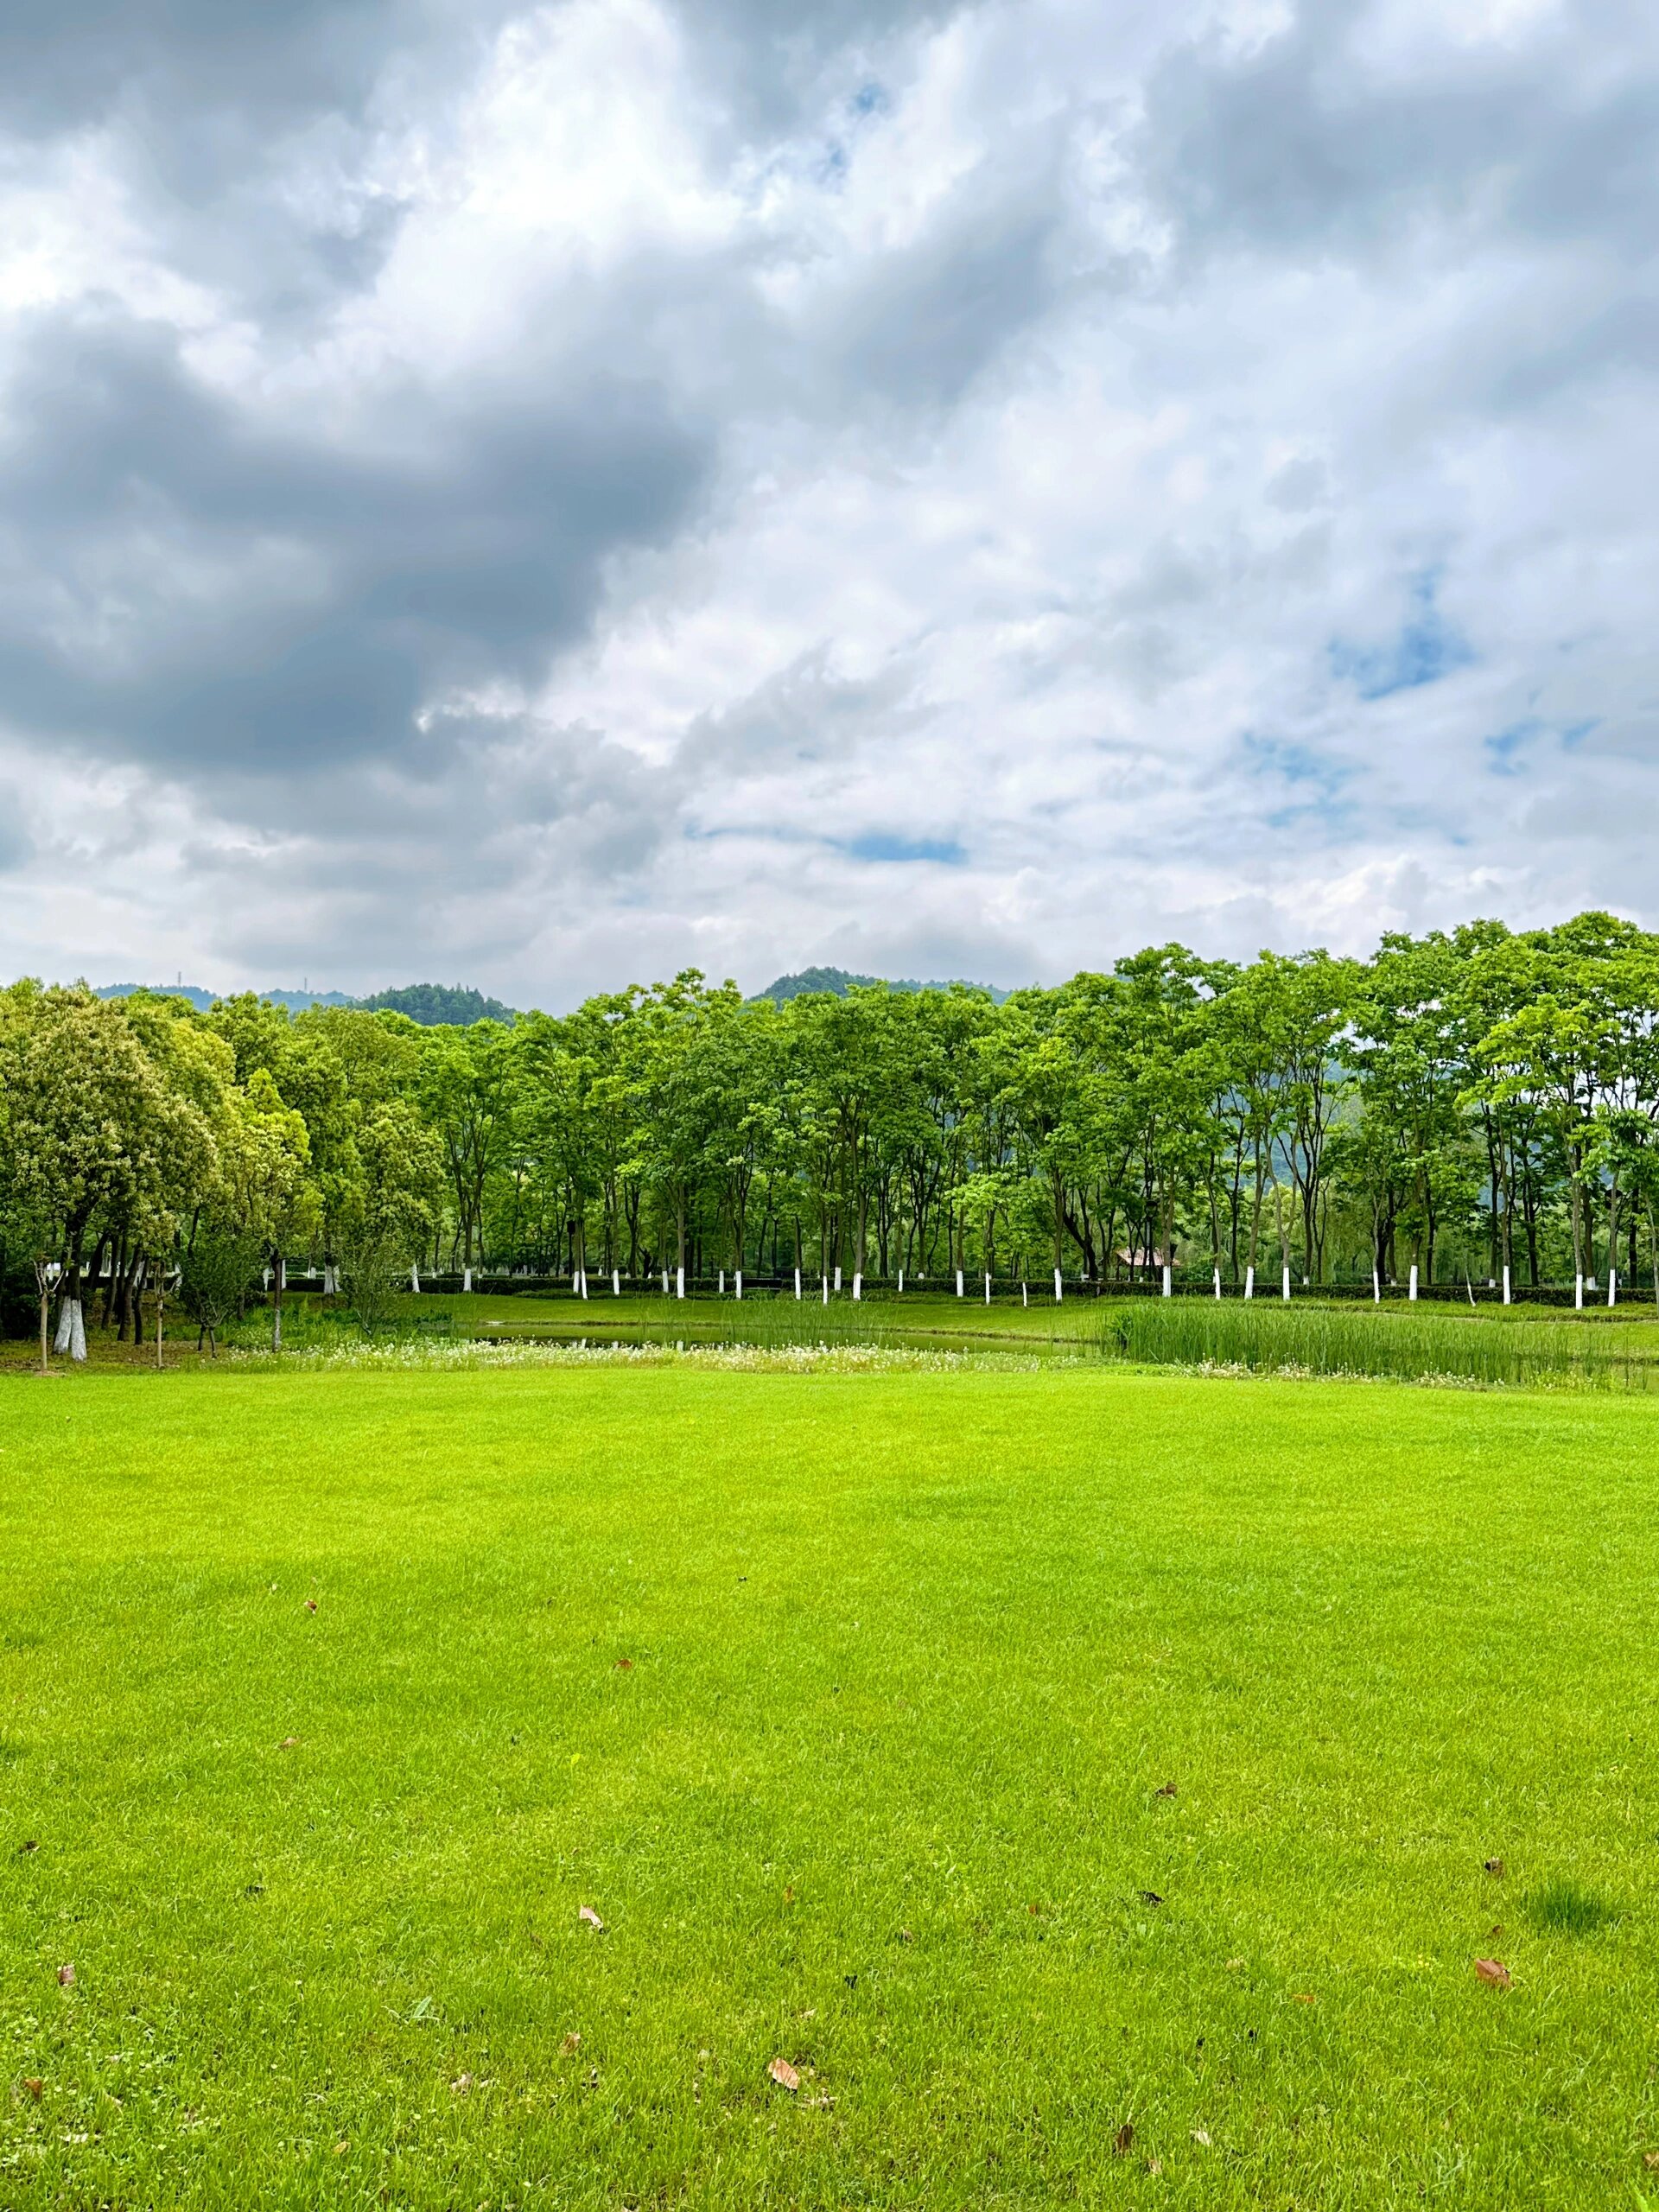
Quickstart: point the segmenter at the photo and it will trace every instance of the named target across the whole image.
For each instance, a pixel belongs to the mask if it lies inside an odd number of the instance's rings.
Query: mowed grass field
[[[1069,1366],[1027,1372],[742,1372],[688,1363],[487,1372],[226,1370],[0,1382],[0,2206],[1608,2206],[1659,2202],[1659,1948],[1656,1942],[1659,1411],[1647,1398],[1211,1379]]]

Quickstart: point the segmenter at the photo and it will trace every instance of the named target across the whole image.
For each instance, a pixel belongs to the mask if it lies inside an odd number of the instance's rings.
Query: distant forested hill
[[[270,989],[258,995],[294,1013],[315,1006],[400,1012],[424,1027],[448,1024],[465,1027],[486,1019],[511,1024],[516,1018],[514,1010],[471,988],[423,983],[380,992],[361,999],[336,991],[322,993],[302,990]],[[221,995],[198,986],[121,983],[98,988],[97,995],[106,999],[128,997],[143,989],[184,998],[199,1011],[206,1011]]]
[[[205,1012],[215,1002],[218,995],[198,986],[133,983],[124,982],[96,988],[95,996],[105,1000],[127,998],[142,992],[151,992],[186,999],[197,1012]]]
[[[934,980],[925,984],[916,979],[884,979],[830,967],[814,967],[798,973],[781,976],[754,995],[781,1004],[804,993],[824,993],[844,996],[852,988],[874,986],[886,981],[889,988],[902,991],[948,988],[950,984]],[[985,991],[995,1003],[1001,1004],[1012,995],[1007,990],[982,983],[969,983],[966,988]]]
[[[397,1011],[425,1026],[451,1025],[468,1026],[485,1020],[510,1024],[516,1019],[515,1010],[472,988],[422,983],[380,992],[353,1002],[364,1009]]]

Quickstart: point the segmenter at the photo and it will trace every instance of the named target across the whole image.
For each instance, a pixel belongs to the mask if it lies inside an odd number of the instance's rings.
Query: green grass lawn
[[[481,1372],[219,1371],[0,1379],[0,2206],[1639,2206],[1659,2136],[1659,1779],[1653,1758],[1659,1412],[1649,1399],[1198,1379],[1075,1366],[1029,1373],[746,1373],[690,1363]]]
[[[798,1304],[790,1297],[753,1294],[742,1302],[702,1294],[680,1300],[656,1294],[613,1295],[596,1280],[593,1295],[585,1301],[567,1294],[428,1294],[402,1297],[394,1303],[401,1322],[447,1314],[460,1333],[571,1337],[656,1332],[683,1333],[689,1339],[774,1312],[807,1325],[825,1311],[816,1292]],[[889,1338],[914,1333],[931,1340],[962,1336],[976,1341],[986,1336],[1069,1343],[1096,1335],[1103,1309],[1126,1304],[1137,1308],[1160,1301],[1141,1296],[1128,1300],[1070,1295],[1057,1304],[1040,1285],[1032,1285],[1028,1306],[1000,1288],[994,1302],[934,1289],[872,1295],[856,1306],[846,1294],[830,1306],[830,1325],[838,1330],[861,1321]],[[1560,1307],[1408,1300],[1391,1296],[1379,1308],[1364,1300],[1321,1299],[1317,1291],[1297,1291],[1290,1311],[1316,1309],[1384,1324],[1418,1319],[1490,1326],[1617,1329],[1631,1348],[1659,1354],[1659,1319],[1652,1301],[1628,1293],[1614,1310],[1592,1301],[1580,1313]],[[1277,1296],[1263,1295],[1252,1311],[1283,1312]],[[1209,1307],[1209,1300],[1183,1295],[1174,1306]],[[1226,1310],[1236,1311],[1242,1301],[1229,1298]]]
[[[571,1336],[655,1332],[683,1332],[692,1341],[700,1332],[728,1328],[746,1319],[761,1325],[769,1313],[809,1326],[826,1312],[816,1288],[798,1304],[791,1297],[751,1294],[743,1302],[702,1294],[681,1300],[656,1294],[613,1296],[607,1287],[584,1301],[568,1296],[508,1295],[406,1296],[397,1301],[399,1319],[410,1319],[439,1309],[450,1313],[458,1329],[469,1332]],[[1074,1296],[1057,1303],[1033,1292],[1029,1306],[1001,1293],[990,1306],[982,1299],[928,1290],[852,1301],[845,1293],[828,1307],[830,1327],[839,1330],[861,1322],[887,1336],[912,1332],[931,1338],[944,1336],[1013,1336],[1071,1341],[1095,1327],[1099,1301]]]

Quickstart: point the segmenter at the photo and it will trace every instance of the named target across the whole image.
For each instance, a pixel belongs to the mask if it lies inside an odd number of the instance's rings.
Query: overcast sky
[[[429,976],[549,1007],[692,963],[751,987],[813,961],[893,974],[1050,981],[1175,935],[1209,952],[1372,945],[1379,931],[1494,913],[1522,925],[1600,904],[1659,925],[1653,820],[1659,791],[1659,13],[1645,0],[11,0],[0,16],[0,970],[364,989]]]

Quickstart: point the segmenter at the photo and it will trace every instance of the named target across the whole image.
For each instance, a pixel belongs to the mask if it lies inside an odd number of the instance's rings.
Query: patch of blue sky
[[[1247,731],[1241,741],[1246,760],[1255,774],[1274,775],[1291,784],[1317,784],[1334,794],[1351,775],[1351,766],[1298,741],[1264,736]]]
[[[909,838],[893,832],[868,832],[851,840],[835,841],[850,857],[867,861],[904,864],[923,862],[954,867],[966,865],[968,853],[959,842],[951,839]]]
[[[1482,741],[1493,772],[1504,775],[1514,775],[1521,772],[1527,751],[1542,733],[1544,725],[1534,719],[1525,719],[1497,734],[1488,736]]]
[[[925,863],[957,867],[967,864],[968,850],[957,839],[911,838],[893,831],[869,831],[850,838],[825,837],[791,826],[749,822],[707,825],[695,822],[683,824],[680,834],[687,842],[707,842],[722,840],[745,840],[791,845],[821,845],[860,861],[897,864]]]
[[[706,842],[724,840],[742,840],[801,845],[820,842],[809,832],[785,826],[751,822],[737,822],[709,825],[695,821],[683,824],[680,834],[686,842]]]
[[[1357,811],[1351,802],[1321,797],[1306,802],[1288,804],[1268,811],[1262,818],[1267,827],[1277,831],[1314,823],[1337,834],[1352,827]]]
[[[1363,700],[1371,701],[1434,683],[1474,662],[1476,656],[1467,639],[1441,614],[1437,603],[1439,572],[1428,569],[1413,580],[1409,615],[1395,639],[1381,647],[1359,647],[1344,639],[1333,639],[1327,649],[1333,674],[1340,680],[1352,683]]]
[[[1322,753],[1306,743],[1246,732],[1240,741],[1247,768],[1253,776],[1289,786],[1294,795],[1263,817],[1268,826],[1276,830],[1317,822],[1336,833],[1351,824],[1355,809],[1343,791],[1354,772],[1349,765]]]
[[[855,126],[887,112],[891,104],[885,88],[876,80],[866,80],[847,102],[847,112]],[[837,190],[844,184],[850,163],[847,147],[838,139],[830,139],[818,164],[818,182],[827,189]]]

